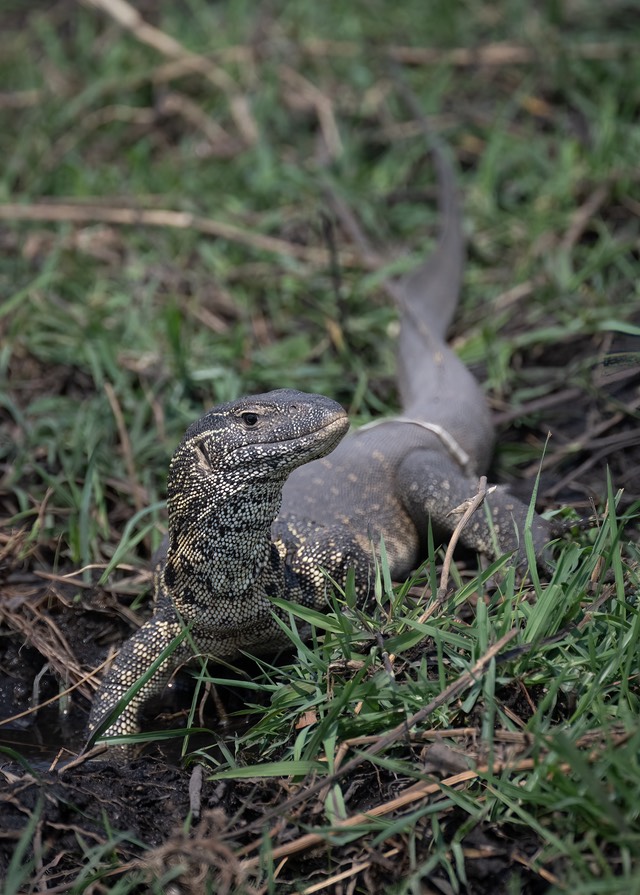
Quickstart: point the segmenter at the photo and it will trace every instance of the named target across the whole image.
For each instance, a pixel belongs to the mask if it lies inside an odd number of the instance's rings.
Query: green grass
[[[387,201],[395,190],[431,188],[428,166],[413,180],[423,142],[399,126],[407,118],[393,92],[386,55],[387,47],[480,49],[501,41],[531,49],[530,61],[482,66],[439,61],[403,66],[403,74],[458,159],[470,241],[465,290],[454,333],[456,350],[481,376],[497,411],[520,407],[563,387],[579,386],[594,398],[566,441],[550,440],[546,475],[560,479],[589,455],[589,413],[613,413],[594,388],[589,372],[618,332],[638,336],[638,185],[640,78],[637,13],[624,3],[404,2],[217,4],[196,0],[139,5],[143,16],[190,51],[209,57],[233,82],[224,91],[201,73],[168,74],[169,59],[116,26],[106,15],[72,2],[5,4],[0,32],[0,203],[90,206],[90,223],[0,220],[0,511],[3,533],[21,526],[28,534],[15,568],[67,572],[96,563],[111,583],[146,565],[160,535],[166,466],[184,428],[207,407],[244,393],[288,386],[334,395],[359,422],[397,409],[394,381],[394,312],[379,288],[380,274],[345,263],[341,268],[250,244],[255,235],[270,235],[313,250],[327,246],[326,180],[346,199],[385,257],[418,257],[432,246],[437,224],[433,203]],[[519,584],[509,572],[496,590],[485,572],[453,571],[454,591],[445,606],[424,623],[409,582],[393,593],[382,568],[378,602],[364,612],[344,594],[308,644],[294,635],[295,661],[240,681],[254,724],[197,755],[217,781],[237,781],[237,811],[254,782],[265,804],[334,771],[342,742],[355,739],[342,763],[363,756],[360,765],[302,806],[299,836],[311,831],[332,847],[299,848],[279,870],[279,835],[267,836],[256,815],[247,831],[230,825],[218,833],[232,851],[255,840],[246,872],[273,892],[303,891],[308,871],[314,884],[379,853],[394,853],[354,876],[360,893],[372,879],[389,892],[417,892],[437,878],[453,892],[484,891],[472,871],[482,834],[511,869],[500,877],[503,892],[640,893],[639,649],[637,503],[617,497],[603,470],[598,485],[600,527],[558,547],[552,580]],[[470,779],[348,828],[340,820],[388,803],[415,783],[427,784],[425,747],[438,732],[477,769]],[[495,475],[513,481],[538,464],[545,449],[545,411],[524,412],[498,444]],[[110,224],[100,212],[106,206],[182,211],[242,228],[249,242],[211,237],[197,228]],[[442,702],[406,737],[367,757],[374,740],[429,704],[515,626],[519,634],[474,683]],[[85,892],[121,860],[116,830],[110,848],[81,844],[91,865],[68,891]],[[117,880],[105,876],[101,891],[136,892],[142,874],[161,891],[158,853],[142,849],[141,866]],[[233,99],[244,96],[259,140],[249,146]],[[568,239],[577,215],[606,186],[575,240]],[[340,143],[324,145],[332,123],[318,117],[318,96],[336,125]],[[8,892],[27,886],[26,869],[13,861]],[[629,401],[621,409],[626,422],[637,425],[639,410]],[[509,298],[508,290],[531,280],[524,298]],[[435,564],[418,583],[437,589]],[[622,470],[622,447],[605,461]],[[23,843],[27,855],[34,829],[26,826]],[[382,651],[395,655],[392,675]],[[292,607],[293,632],[302,612]]]

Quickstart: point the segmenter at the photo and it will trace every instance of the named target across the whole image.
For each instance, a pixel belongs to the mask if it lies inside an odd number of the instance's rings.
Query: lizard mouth
[[[271,446],[273,450],[273,466],[279,466],[278,461],[286,459],[299,461],[293,463],[293,467],[303,464],[313,459],[319,458],[331,452],[346,434],[350,426],[347,414],[340,414],[294,437],[275,438],[261,443],[249,443],[238,447],[231,453],[244,458],[250,456],[257,446],[268,451]],[[264,455],[260,462],[264,462]]]
[[[321,431],[328,431],[339,430],[345,435],[350,425],[346,414],[336,416],[336,417],[318,426],[311,434]]]
[[[329,450],[332,450],[346,434],[350,427],[349,418],[345,415],[337,418],[319,427],[311,434],[316,434],[319,432],[323,432],[326,440],[330,442]]]
[[[320,424],[315,428],[293,438],[284,438],[271,443],[283,445],[301,443],[303,444],[314,436],[323,433],[326,439],[333,437],[336,443],[345,435],[349,428],[349,422],[348,418],[345,414]]]

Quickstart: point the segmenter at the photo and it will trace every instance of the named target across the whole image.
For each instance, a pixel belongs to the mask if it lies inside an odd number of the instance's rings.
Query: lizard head
[[[215,406],[189,427],[172,460],[169,484],[170,492],[172,472],[183,473],[187,470],[229,482],[243,478],[254,481],[283,481],[294,468],[331,452],[346,433],[349,425],[346,413],[338,403],[324,396],[282,389]]]
[[[226,600],[232,592],[244,592],[272,556],[270,530],[280,505],[283,485],[290,472],[300,465],[329,453],[347,432],[348,417],[340,405],[326,397],[289,390],[280,390],[216,406],[190,426],[172,458],[167,484],[169,535],[163,577],[164,585],[181,603],[182,611],[187,612],[195,598],[184,595],[202,593],[207,601],[224,592]]]

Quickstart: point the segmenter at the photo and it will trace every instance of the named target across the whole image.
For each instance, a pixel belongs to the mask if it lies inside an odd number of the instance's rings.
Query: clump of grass
[[[252,867],[266,869],[261,860],[290,857],[295,875],[310,848],[359,842],[365,868],[372,848],[384,850],[402,843],[404,871],[415,884],[433,874],[464,885],[477,831],[492,831],[486,855],[499,856],[506,846],[526,877],[586,891],[618,891],[623,879],[637,880],[634,857],[640,844],[637,805],[639,791],[637,653],[638,631],[637,577],[620,547],[620,523],[612,509],[593,546],[569,549],[535,602],[509,575],[487,603],[484,577],[475,578],[455,590],[440,612],[426,624],[418,622],[425,606],[404,590],[386,593],[389,602],[358,611],[348,598],[325,618],[291,604],[291,638],[296,650],[295,662],[275,669],[264,664],[262,677],[244,683],[248,714],[256,713],[251,729],[212,754],[202,750],[194,755],[214,765],[213,780],[289,779],[294,793],[250,825],[255,838],[242,849]],[[475,676],[469,677],[445,699],[439,699],[456,678],[463,678],[492,645],[514,629],[520,634]],[[277,833],[260,859],[261,831],[289,814],[305,827],[291,842]],[[296,619],[318,624],[310,643],[296,634]],[[458,615],[472,592],[479,596],[473,614]],[[434,763],[429,763],[429,743],[439,744]],[[241,831],[231,822],[227,835],[237,837]],[[629,588],[636,588],[636,599],[629,602]],[[259,697],[252,710],[251,693]]]

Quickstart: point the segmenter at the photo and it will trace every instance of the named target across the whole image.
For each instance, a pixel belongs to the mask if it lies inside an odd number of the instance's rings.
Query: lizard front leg
[[[461,471],[460,466],[443,452],[430,449],[415,449],[402,460],[397,473],[398,489],[409,512],[418,528],[424,531],[429,519],[436,530],[450,534],[456,526],[464,510],[457,509],[477,493],[477,480]],[[519,566],[526,561],[524,535],[529,507],[516,498],[503,486],[495,486],[487,496],[484,507],[478,509],[461,533],[460,540],[462,544],[492,559],[511,552],[515,553]],[[535,513],[530,527],[535,554],[541,565],[545,565],[544,554],[546,546],[552,537],[551,525]]]
[[[105,731],[110,736],[130,735],[140,732],[140,713],[144,705],[149,699],[162,693],[175,670],[194,655],[189,644],[185,639],[185,630],[176,617],[168,617],[164,614],[154,616],[124,643],[110,670],[105,677],[94,699],[88,725],[90,736],[102,724],[129,690],[144,674],[165,649],[169,649],[175,640],[181,637],[181,641],[163,660],[155,672],[127,702],[119,715]]]

